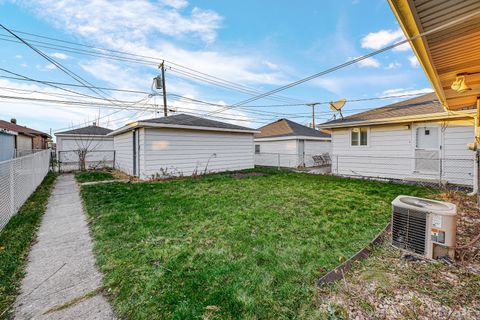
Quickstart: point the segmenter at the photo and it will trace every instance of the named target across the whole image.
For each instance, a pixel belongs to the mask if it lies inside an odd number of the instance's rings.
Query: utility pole
[[[168,116],[167,99],[166,95],[165,78],[165,69],[164,62],[163,60],[160,66],[161,72],[163,96],[164,108],[164,116],[166,117]]]
[[[315,129],[315,106],[319,104],[320,103],[312,103],[307,105],[312,107],[312,128]]]

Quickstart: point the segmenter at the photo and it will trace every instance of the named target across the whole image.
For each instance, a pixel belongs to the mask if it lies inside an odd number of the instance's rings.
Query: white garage
[[[108,135],[114,139],[114,148],[116,152],[116,168],[128,174],[142,179],[165,178],[176,176],[188,176],[199,174],[246,169],[254,167],[254,140],[253,136],[257,131],[249,128],[183,114],[132,122]]]
[[[281,119],[257,129],[261,131],[255,135],[255,165],[286,167],[294,168],[299,167],[311,167],[315,165],[314,157],[331,153],[331,137],[328,132],[316,130],[302,125],[287,119]]]
[[[67,131],[56,133],[56,151],[59,164],[60,170],[64,171],[69,170],[76,170],[80,168],[80,162],[82,151],[85,155],[85,160],[86,168],[91,168],[112,167],[115,159],[113,137],[106,135],[113,131],[110,129],[98,126],[94,123],[93,125]]]

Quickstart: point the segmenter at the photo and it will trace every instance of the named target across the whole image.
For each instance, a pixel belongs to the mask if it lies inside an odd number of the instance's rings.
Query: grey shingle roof
[[[281,119],[276,121],[257,129],[262,132],[255,134],[255,138],[260,138],[290,136],[305,136],[321,138],[329,138],[332,136],[326,132],[313,129],[297,123],[287,119]]]
[[[197,127],[218,128],[222,129],[243,130],[253,131],[254,129],[213,120],[198,117],[184,114],[175,115],[164,117],[145,120],[139,121],[139,123],[152,123],[172,125],[176,125]]]
[[[28,127],[19,125],[17,124],[2,120],[0,120],[0,128],[20,133],[28,135],[36,136],[40,136],[48,138],[51,136],[45,133]]]
[[[80,128],[61,132],[56,133],[56,135],[67,134],[88,135],[102,135],[100,136],[106,135],[113,131],[110,129],[98,126],[91,125],[89,126]]]
[[[420,115],[445,112],[434,92],[430,93],[421,96],[395,103],[382,107],[373,109],[345,117],[342,119],[337,119],[321,124],[322,127],[327,127],[331,124],[347,124],[362,121],[393,118],[400,117]]]

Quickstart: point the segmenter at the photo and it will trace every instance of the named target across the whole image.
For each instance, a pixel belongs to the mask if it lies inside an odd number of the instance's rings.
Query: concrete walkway
[[[51,195],[37,235],[37,241],[32,247],[28,258],[27,273],[22,283],[22,292],[15,302],[15,319],[114,319],[112,309],[100,292],[101,280],[102,276],[95,267],[95,262],[92,251],[92,242],[79,194],[79,189],[72,175],[60,175]]]

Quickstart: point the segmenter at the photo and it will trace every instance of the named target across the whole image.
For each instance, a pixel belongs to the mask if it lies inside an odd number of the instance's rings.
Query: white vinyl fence
[[[50,158],[50,150],[45,150],[28,155],[0,162],[0,230],[7,224],[10,218],[14,216],[23,204],[35,190],[45,177],[49,170]]]

